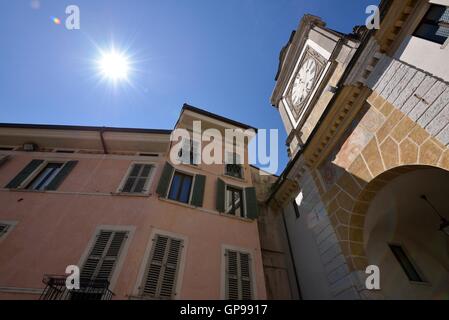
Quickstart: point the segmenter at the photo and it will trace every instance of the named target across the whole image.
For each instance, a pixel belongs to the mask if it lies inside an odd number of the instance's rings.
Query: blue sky
[[[161,1],[139,0],[0,0],[0,122],[110,126],[153,128],[173,128],[184,102],[260,128],[279,128],[279,142],[280,172],[287,160],[284,144],[286,136],[278,113],[270,104],[269,99],[274,86],[274,77],[277,69],[279,52],[305,12],[321,16],[330,28],[349,33],[354,25],[363,24],[366,18],[365,9],[368,4],[377,4],[377,0],[306,1],[302,0],[190,0],[165,0]],[[99,81],[94,61],[99,58],[98,48],[109,48],[113,42],[117,49],[127,50],[135,64],[129,82],[114,88],[110,83]],[[81,30],[67,30],[64,26],[66,5],[77,4],[81,13]],[[62,19],[62,25],[53,24],[51,16]],[[37,9],[30,4],[34,1],[40,4]]]

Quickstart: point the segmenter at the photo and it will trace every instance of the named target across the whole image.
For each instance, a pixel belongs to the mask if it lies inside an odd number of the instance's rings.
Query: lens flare
[[[59,25],[61,24],[61,20],[60,19],[56,17],[52,17],[51,20],[52,20],[54,24]]]

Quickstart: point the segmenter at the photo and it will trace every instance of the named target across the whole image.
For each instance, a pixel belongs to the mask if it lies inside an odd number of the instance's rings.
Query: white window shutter
[[[147,269],[146,276],[144,280],[142,291],[142,295],[154,298],[172,299],[176,294],[176,285],[181,254],[183,246],[183,240],[173,238],[161,235],[156,235]]]
[[[252,289],[252,278],[250,264],[250,255],[247,253],[238,252],[233,250],[226,250],[225,256],[226,260],[226,298],[232,300],[250,300],[253,298]]]

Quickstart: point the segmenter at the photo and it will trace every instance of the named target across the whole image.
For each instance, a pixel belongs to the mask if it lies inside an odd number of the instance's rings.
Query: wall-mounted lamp
[[[425,195],[421,195],[421,197],[419,197],[428,203],[428,204],[438,216],[441,220],[440,231],[444,232],[448,237],[449,235],[449,221],[439,213],[432,203],[431,203]]]

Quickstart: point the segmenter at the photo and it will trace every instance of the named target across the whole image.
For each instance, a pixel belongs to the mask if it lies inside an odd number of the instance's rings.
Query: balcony
[[[43,282],[46,286],[40,297],[40,300],[111,300],[115,293],[109,290],[109,281],[105,280],[92,280],[80,279],[80,290],[69,290],[66,286],[66,280],[67,276],[45,275],[43,279]]]

